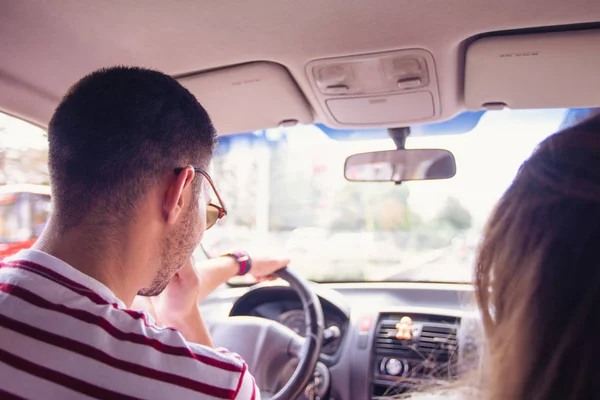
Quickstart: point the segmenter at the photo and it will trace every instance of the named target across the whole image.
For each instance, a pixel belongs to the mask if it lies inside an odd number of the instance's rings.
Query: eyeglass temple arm
[[[194,167],[194,172],[197,173],[202,174],[208,181],[216,196],[224,215],[228,214],[227,213],[227,208],[219,193],[216,188],[212,179],[209,174],[205,171],[199,168]],[[184,168],[177,168],[173,170],[175,174],[178,175],[182,172]]]

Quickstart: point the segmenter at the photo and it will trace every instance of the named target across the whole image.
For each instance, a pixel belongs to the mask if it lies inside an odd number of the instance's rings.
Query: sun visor
[[[514,109],[525,108],[579,108],[600,106],[600,30],[584,30],[580,31],[489,37],[478,40],[469,46],[466,55],[465,86],[465,102],[468,109],[474,110],[482,108],[496,109],[506,106]]]
[[[285,68],[279,64],[268,62],[256,62],[197,74],[178,79],[180,83],[193,93],[199,101],[207,110],[219,134],[226,134],[271,128],[281,125],[292,125],[298,123],[312,123],[312,114],[306,100]]]

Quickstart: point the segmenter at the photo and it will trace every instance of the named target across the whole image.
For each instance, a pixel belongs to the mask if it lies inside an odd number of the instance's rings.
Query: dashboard
[[[479,346],[482,336],[479,318],[474,305],[472,286],[459,284],[413,283],[365,283],[352,284],[312,284],[323,308],[326,329],[320,360],[331,374],[329,396],[333,400],[356,399],[378,399],[391,398],[412,388],[437,383],[479,366]],[[272,282],[249,288],[230,288],[215,292],[201,306],[208,324],[218,324],[220,319],[230,316],[249,316],[269,319],[285,325],[300,335],[304,335],[305,323],[302,305],[296,293],[284,283]]]

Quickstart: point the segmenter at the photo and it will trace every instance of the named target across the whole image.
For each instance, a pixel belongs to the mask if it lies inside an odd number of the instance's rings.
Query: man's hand
[[[197,313],[198,295],[200,284],[200,279],[190,260],[186,265],[177,272],[175,274],[161,294],[151,298],[152,303],[155,311],[162,324],[176,323],[182,320],[187,320],[191,314]]]
[[[190,261],[174,275],[162,293],[153,297],[145,298],[137,295],[131,308],[144,310],[152,315],[158,324],[176,328],[182,333],[186,340],[206,345],[213,346],[198,308],[198,299],[200,288],[200,279]]]
[[[273,275],[275,272],[287,266],[290,262],[290,258],[283,258],[257,257],[251,256],[252,267],[249,273],[251,275],[259,282],[266,280],[271,280],[276,278]]]

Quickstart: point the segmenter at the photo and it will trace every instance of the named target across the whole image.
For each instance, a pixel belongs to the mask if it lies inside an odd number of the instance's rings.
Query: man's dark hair
[[[108,224],[128,217],[148,188],[175,168],[190,165],[206,168],[216,145],[216,133],[208,114],[193,95],[173,78],[157,71],[133,67],[113,67],[94,72],[80,80],[69,90],[56,110],[49,124],[49,166],[55,215],[63,228],[74,226],[85,220]]]

